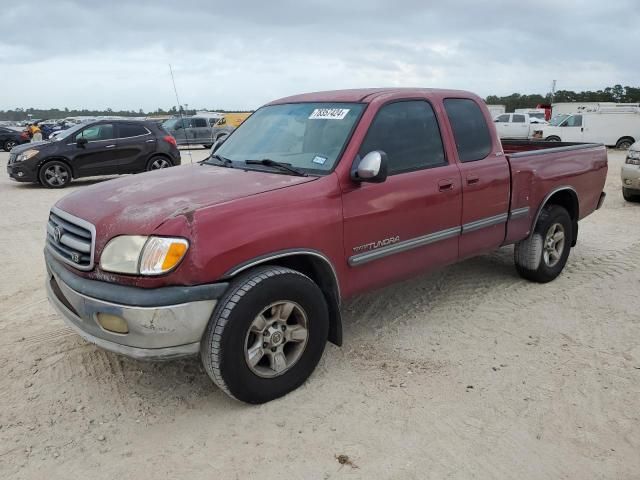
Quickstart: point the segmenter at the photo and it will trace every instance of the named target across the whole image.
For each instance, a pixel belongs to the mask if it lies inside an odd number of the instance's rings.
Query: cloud
[[[633,0],[615,2],[538,0],[533,2],[451,0],[447,2],[358,0],[346,2],[316,1],[231,2],[187,1],[62,1],[21,2],[3,6],[3,28],[0,34],[0,109],[17,107],[74,107],[128,109],[167,107],[176,103],[168,67],[171,62],[181,100],[192,107],[253,108],[275,98],[305,91],[374,86],[413,86],[463,88],[482,94],[546,93],[553,78],[558,80],[558,88],[575,90],[600,88],[617,83],[638,85],[640,67],[636,61],[640,35],[640,4]]]

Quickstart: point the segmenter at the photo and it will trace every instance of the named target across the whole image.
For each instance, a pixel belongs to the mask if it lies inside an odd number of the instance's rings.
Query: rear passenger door
[[[529,124],[525,115],[523,114],[518,114],[514,113],[512,116],[511,127],[512,138],[528,138],[529,134]]]
[[[462,181],[462,234],[460,238],[460,257],[465,258],[490,251],[500,246],[504,241],[506,224],[508,217],[510,190],[510,171],[508,163],[502,151],[493,145],[492,138],[483,111],[473,99],[449,98],[444,100],[444,105],[455,142]]]
[[[447,159],[437,118],[431,104],[425,100],[402,100],[384,105],[378,110],[360,147],[359,154],[360,158],[375,150],[385,151],[388,161],[388,177],[384,183],[363,183],[343,192],[343,216],[345,255],[350,267],[348,280],[355,290],[360,291],[382,286],[403,278],[456,261],[458,254],[459,225],[461,212],[461,195],[459,171],[455,163]]]
[[[147,161],[156,149],[156,140],[154,135],[141,122],[117,123],[117,130],[118,134],[116,150],[118,161],[119,173],[132,173],[146,170]]]

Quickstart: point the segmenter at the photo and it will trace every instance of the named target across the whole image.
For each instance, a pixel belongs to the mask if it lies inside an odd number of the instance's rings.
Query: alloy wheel
[[[558,264],[562,256],[565,245],[565,231],[563,226],[559,223],[554,223],[548,230],[545,236],[543,247],[543,257],[545,264],[549,267],[553,267]]]
[[[279,301],[270,305],[259,313],[252,322],[247,333],[245,341],[245,359],[252,372],[261,377],[272,378],[281,375],[291,368],[301,357],[306,347],[309,334],[308,327],[308,318],[301,306],[296,303],[288,301]]]

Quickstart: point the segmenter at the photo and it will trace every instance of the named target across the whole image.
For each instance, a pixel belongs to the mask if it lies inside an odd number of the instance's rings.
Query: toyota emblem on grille
[[[53,234],[53,238],[56,243],[60,243],[61,237],[63,233],[63,230],[58,226],[57,225],[54,229]]]

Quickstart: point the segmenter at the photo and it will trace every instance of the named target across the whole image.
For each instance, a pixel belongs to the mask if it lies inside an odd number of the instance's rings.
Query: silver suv
[[[628,201],[636,201],[640,200],[640,141],[636,141],[628,150],[626,160],[621,169],[622,189],[624,199]]]

